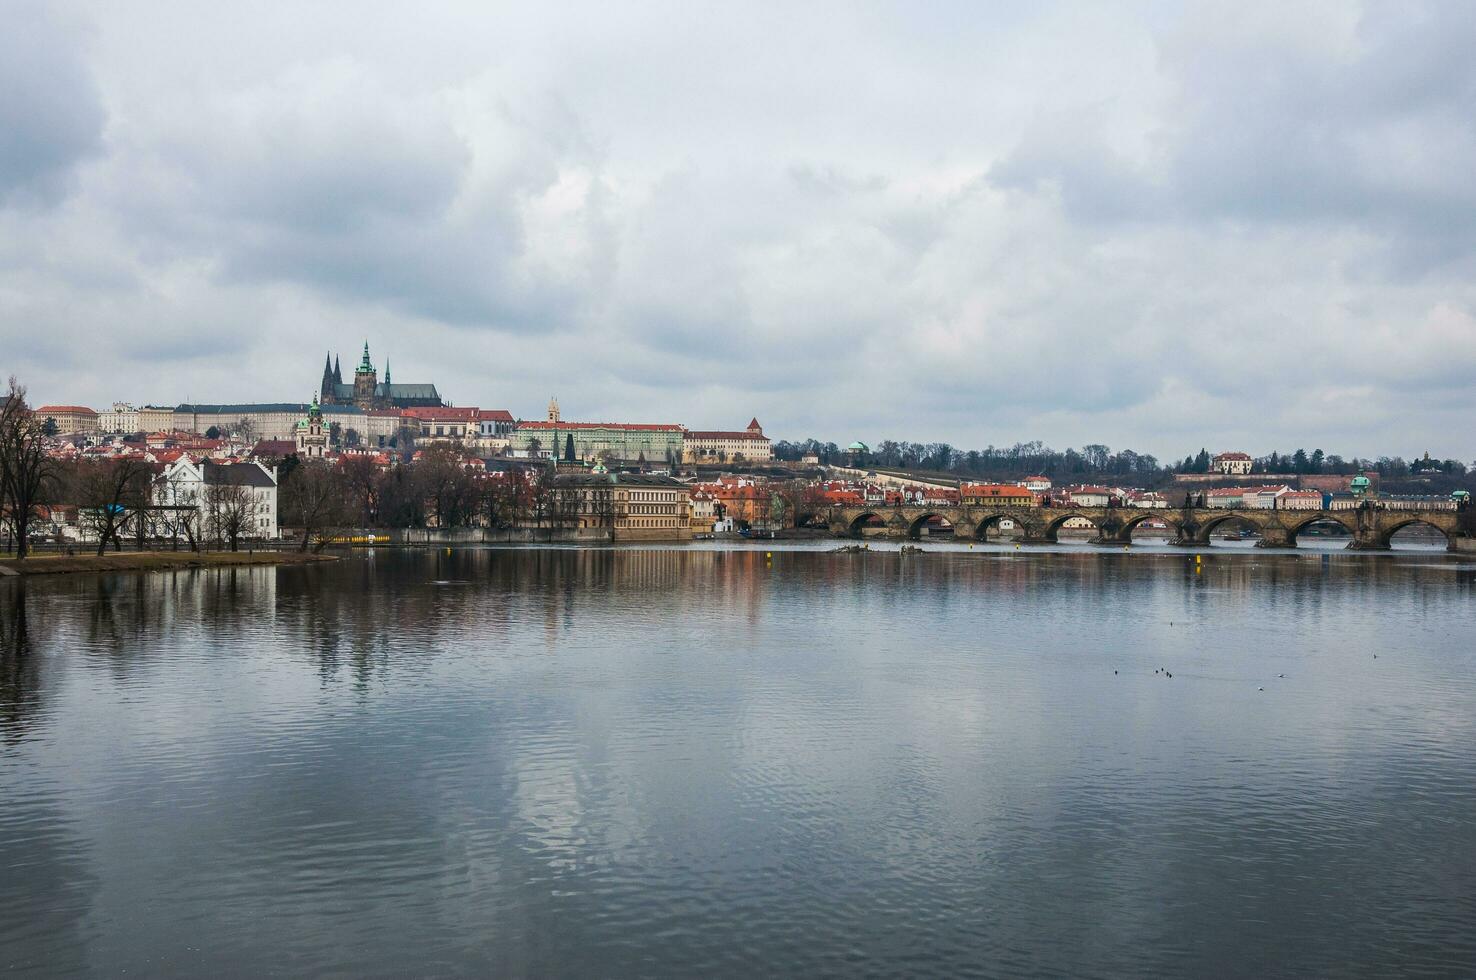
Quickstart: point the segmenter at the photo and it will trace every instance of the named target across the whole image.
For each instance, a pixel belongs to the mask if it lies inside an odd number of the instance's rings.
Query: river
[[[1476,563],[1437,550],[1359,553],[928,547],[926,553],[835,554],[811,547],[510,548],[360,551],[333,565],[0,580],[0,973],[21,976],[1392,976],[1476,976]]]

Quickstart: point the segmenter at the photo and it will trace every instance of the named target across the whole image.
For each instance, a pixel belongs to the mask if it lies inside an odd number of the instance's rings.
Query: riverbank
[[[262,551],[254,552],[126,552],[97,555],[40,555],[21,560],[0,557],[0,576],[137,571],[153,571],[213,567],[304,564],[337,561],[337,556],[295,552]]]

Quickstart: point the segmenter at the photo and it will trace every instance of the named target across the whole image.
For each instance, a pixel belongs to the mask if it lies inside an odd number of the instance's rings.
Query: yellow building
[[[582,530],[609,528],[613,541],[690,540],[693,535],[690,500],[687,486],[668,477],[642,474],[615,474],[594,472],[587,474],[562,475],[554,479],[559,492],[553,520]]]
[[[774,458],[769,440],[755,417],[744,431],[712,431],[684,430],[682,437],[682,460],[687,463],[745,461],[766,461]]]
[[[85,406],[69,405],[46,405],[36,409],[36,415],[46,423],[54,423],[56,435],[88,434],[97,432],[99,428],[99,417],[96,411]]]

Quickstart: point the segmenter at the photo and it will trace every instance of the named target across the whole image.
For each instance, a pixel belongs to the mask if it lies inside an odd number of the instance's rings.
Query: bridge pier
[[[1284,528],[1268,526],[1261,528],[1261,539],[1257,542],[1256,547],[1263,548],[1290,548],[1295,547],[1295,541],[1290,531]]]

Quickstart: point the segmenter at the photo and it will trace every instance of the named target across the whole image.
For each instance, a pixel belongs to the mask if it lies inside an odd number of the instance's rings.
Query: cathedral
[[[351,383],[344,383],[338,360],[330,354],[326,357],[319,398],[323,405],[352,405],[365,410],[422,407],[440,407],[444,404],[433,384],[393,384],[387,360],[383,382],[378,381],[377,371],[371,363],[368,344],[366,340],[361,362],[355,372]]]

